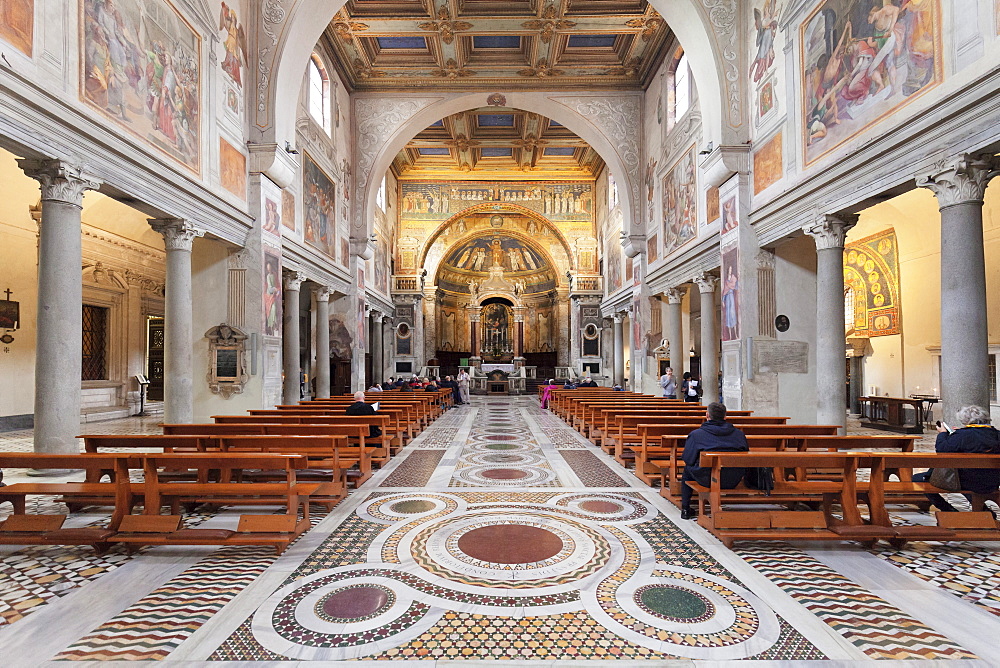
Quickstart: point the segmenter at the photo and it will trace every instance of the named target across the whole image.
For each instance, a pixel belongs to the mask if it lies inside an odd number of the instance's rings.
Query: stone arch
[[[418,259],[416,267],[423,267],[429,251],[439,238],[447,229],[461,218],[477,213],[498,211],[516,213],[533,219],[537,222],[549,228],[565,250],[569,266],[575,269],[575,261],[572,249],[569,243],[557,226],[540,214],[522,206],[506,203],[501,204],[501,209],[496,209],[497,203],[485,203],[473,205],[455,214],[438,226],[425,242]],[[545,253],[551,260],[551,253]],[[474,236],[475,232],[465,237]]]
[[[738,143],[739,132],[745,133],[744,112],[740,94],[742,90],[739,5],[733,0],[649,0],[669,26],[688,55],[701,102],[705,139],[718,145]],[[295,139],[295,105],[278,106],[277,101],[297,100],[305,67],[314,47],[334,15],[344,4],[343,0],[291,0],[289,8],[284,7],[282,0],[265,3],[258,18],[257,83],[252,107],[255,112],[254,128],[260,141],[282,145]],[[587,116],[600,116],[602,111],[591,107],[588,111],[554,113],[521,99],[532,95],[510,94],[520,102],[510,106],[549,115],[589,142],[602,156],[614,174],[629,175],[627,229],[641,235],[638,167],[641,155],[623,157],[636,163],[633,171],[626,170],[621,159],[612,159],[610,142],[597,140],[585,125]],[[446,105],[445,100],[455,101],[464,97],[485,98],[483,94],[457,95],[422,99],[423,103],[400,112],[400,124],[412,119],[415,124],[424,123],[417,131],[446,115],[483,105],[467,106],[471,101]],[[373,217],[372,205],[366,192],[359,200],[366,208],[353,220],[352,237],[363,240]],[[388,161],[381,150],[365,174],[386,170],[392,156],[406,143],[398,141],[398,132],[385,139],[391,145]],[[420,109],[436,101],[443,103],[433,112],[420,113]],[[636,120],[633,132],[642,128],[637,101]],[[573,97],[550,91],[548,97]],[[370,184],[359,184],[358,190],[367,191]]]
[[[551,269],[557,286],[564,284],[565,278],[557,273],[558,265],[549,249],[538,243],[536,239],[519,230],[509,229],[497,229],[497,233],[520,241],[538,253],[546,262]],[[451,250],[456,247],[482,237],[484,230],[473,230],[449,243],[442,254],[442,258],[447,256]],[[433,285],[437,285],[441,267],[440,262],[432,272],[428,270],[428,276],[433,275]],[[568,246],[563,246],[567,256],[567,264],[572,266],[573,258]],[[425,258],[434,243],[429,241],[422,252],[421,259]]]

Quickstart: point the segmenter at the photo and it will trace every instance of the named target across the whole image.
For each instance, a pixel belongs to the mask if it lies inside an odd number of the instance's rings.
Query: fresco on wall
[[[736,202],[736,195],[726,199],[722,206],[723,223],[721,233],[724,234],[736,229],[739,223]]]
[[[722,288],[722,341],[729,341],[738,340],[740,336],[740,319],[739,315],[740,293],[738,257],[738,244],[722,247],[721,256]]]
[[[781,179],[783,174],[783,158],[782,133],[778,132],[775,136],[762,145],[753,155],[753,165],[754,195],[758,194]]]
[[[663,180],[664,254],[668,255],[694,238],[696,233],[698,212],[697,207],[697,190],[695,160],[695,149],[693,145],[669,170]]]
[[[263,316],[264,320],[263,331],[265,336],[280,336],[282,323],[282,300],[280,257],[266,250],[263,252],[264,260]]]
[[[757,106],[758,116],[758,122],[768,116],[775,108],[774,78],[765,82],[758,91]]]
[[[647,240],[647,263],[650,264],[654,263],[658,258],[658,251],[659,247],[658,242],[658,235],[654,232]]]
[[[613,237],[606,240],[606,250],[604,258],[604,264],[607,294],[612,294],[622,287],[622,251],[621,244]]]
[[[778,24],[778,16],[780,12],[776,0],[765,0],[760,8],[755,7],[753,11],[754,19],[756,51],[750,66],[750,76],[755,83],[760,81],[771,67],[775,58],[774,45]]]
[[[275,236],[280,236],[280,222],[281,216],[277,202],[270,198],[265,198],[265,207],[264,218],[262,224],[262,229],[266,232]]]
[[[845,287],[849,290],[848,311],[848,320],[853,323],[854,335],[872,337],[900,334],[900,309],[899,298],[900,292],[898,250],[894,229],[890,229],[845,245],[844,262]]]
[[[539,213],[554,221],[591,220],[594,212],[593,187],[591,183],[562,182],[558,183],[535,182],[514,184],[505,184],[498,182],[402,182],[400,197],[400,214],[403,219],[418,220],[444,220],[470,207],[492,202],[511,203]]]
[[[337,189],[334,183],[308,155],[304,153],[303,162],[303,190],[304,240],[330,256],[335,258],[335,210]]]
[[[242,199],[246,199],[246,158],[240,151],[225,140],[220,138],[220,183],[227,190],[238,196]]]
[[[647,319],[644,306],[644,300],[638,292],[634,295],[630,319],[632,332],[632,350],[639,355],[646,355],[646,350],[645,345],[647,341],[643,327],[643,323]]]
[[[356,325],[356,337],[357,347],[363,350],[366,346],[366,333],[368,320],[366,311],[365,288],[365,272],[363,268],[358,268],[357,273],[357,302]]]
[[[720,215],[720,192],[718,187],[710,187],[706,193],[706,223],[711,223],[719,219]]]
[[[32,56],[33,36],[34,0],[0,0],[0,39],[6,40],[16,48],[28,56]]]
[[[941,14],[938,0],[824,0],[800,27],[805,150],[805,163],[809,164],[859,133],[889,113],[941,81]]]
[[[225,56],[221,65],[222,69],[237,86],[242,88],[242,67],[246,59],[246,36],[243,25],[239,23],[236,11],[223,2],[221,8],[219,23],[219,31],[226,33],[222,39],[222,45],[225,52]]]
[[[283,226],[293,231],[295,230],[295,196],[290,190],[282,190],[282,205],[281,222]]]
[[[105,113],[121,126],[174,158],[196,172],[200,171],[200,38],[167,0],[81,0],[81,97],[88,103]]]
[[[385,240],[380,238],[377,243],[373,260],[373,265],[374,287],[385,294],[389,294],[388,283],[389,268],[388,249]]]

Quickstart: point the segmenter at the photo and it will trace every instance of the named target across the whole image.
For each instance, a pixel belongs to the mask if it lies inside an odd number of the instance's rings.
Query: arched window
[[[672,64],[670,71],[668,93],[668,128],[672,127],[675,122],[681,118],[690,109],[692,96],[692,79],[687,57],[682,48],[678,47],[672,59]]]
[[[326,132],[330,133],[330,84],[326,69],[318,55],[314,53],[309,61],[308,70],[308,110],[310,115]]]
[[[376,195],[376,203],[379,209],[384,212],[386,211],[386,206],[385,201],[386,195],[387,181],[387,177],[384,175]]]

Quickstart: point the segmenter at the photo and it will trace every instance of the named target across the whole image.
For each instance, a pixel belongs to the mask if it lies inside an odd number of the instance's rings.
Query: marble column
[[[694,278],[694,283],[698,286],[700,294],[701,320],[701,375],[703,394],[702,402],[706,405],[719,400],[718,393],[719,388],[718,377],[718,352],[720,348],[720,343],[716,330],[716,320],[715,291],[719,279],[711,274],[704,273]]]
[[[193,419],[193,350],[194,344],[193,329],[191,256],[194,238],[204,235],[204,230],[197,229],[187,221],[179,219],[160,219],[148,221],[152,228],[164,236],[166,252],[166,271],[164,313],[164,423],[190,423]]]
[[[803,228],[804,232],[815,239],[817,251],[817,312],[816,331],[817,424],[840,425],[842,433],[846,426],[846,356],[843,253],[847,231],[856,223],[857,215],[822,215],[818,221]]]
[[[293,271],[284,273],[283,290],[283,313],[282,348],[284,381],[283,388],[283,405],[293,405],[298,403],[301,397],[300,380],[300,293],[301,285],[306,279],[304,273],[297,271]]]
[[[575,371],[579,372],[581,368],[580,358],[581,356],[581,338],[582,334],[581,313],[581,299],[577,296],[571,296],[569,305],[570,313],[570,325],[569,329],[570,339],[570,363],[573,367]]]
[[[575,361],[570,359],[571,351],[570,315],[568,311],[570,307],[568,288],[560,287],[556,289],[556,299],[554,312],[556,321],[553,330],[554,343],[557,350],[557,367],[568,367],[574,365]]]
[[[413,302],[414,315],[413,342],[414,368],[414,373],[419,374],[422,366],[426,365],[426,359],[424,356],[425,334],[424,329],[424,307],[422,295],[413,295]]]
[[[670,364],[673,369],[675,378],[677,378],[677,392],[680,392],[680,379],[683,375],[686,352],[683,348],[682,331],[682,301],[687,289],[686,287],[669,288],[665,292],[667,304],[667,315],[666,336],[668,343],[670,358]]]
[[[983,203],[985,189],[994,171],[988,155],[980,157],[965,155],[917,180],[917,185],[931,189],[937,197],[941,218],[941,371],[942,419],[955,427],[955,413],[960,408],[972,405],[990,409],[990,391],[985,261],[983,231]]]
[[[613,362],[613,383],[624,386],[624,338],[623,315],[620,313],[613,313],[613,339],[614,343]]]
[[[326,398],[331,397],[330,356],[329,298],[332,290],[326,286],[318,286],[314,289],[315,307],[315,327],[316,367],[315,376],[316,398]]]
[[[373,311],[372,316],[371,357],[372,355],[372,383],[380,383],[385,380],[383,353],[383,314],[379,311]]]
[[[81,216],[84,191],[100,188],[100,182],[74,165],[58,160],[20,159],[17,164],[29,176],[39,181],[41,188],[41,214],[39,236],[37,313],[34,409],[34,452],[51,454],[80,452],[76,438],[80,427],[82,359],[82,249]]]

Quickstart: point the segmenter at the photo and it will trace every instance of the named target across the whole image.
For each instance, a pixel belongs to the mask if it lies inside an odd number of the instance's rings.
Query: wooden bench
[[[240,415],[226,416],[218,415],[212,417],[216,424],[279,425],[285,426],[306,425],[342,424],[375,426],[380,428],[384,434],[380,437],[369,437],[369,444],[384,443],[383,447],[388,447],[391,455],[399,454],[406,441],[406,432],[398,420],[399,414],[384,414],[380,411],[379,415],[369,416],[318,416],[312,419],[307,416],[288,415],[284,416],[262,416]]]
[[[612,418],[616,429],[609,443],[604,443],[618,462],[624,466],[634,457],[634,450],[631,446],[639,447],[642,441],[641,436],[638,431],[638,424],[650,424],[654,420],[648,415],[633,416],[629,415],[619,415]],[[738,428],[751,425],[783,425],[789,419],[786,417],[756,416],[735,416],[731,418],[727,415],[727,421]],[[663,417],[655,423],[667,425],[679,425],[697,427],[704,423],[704,418],[670,417]]]

